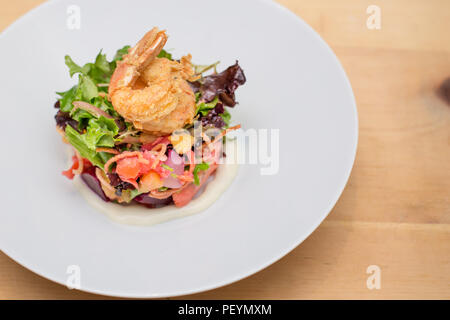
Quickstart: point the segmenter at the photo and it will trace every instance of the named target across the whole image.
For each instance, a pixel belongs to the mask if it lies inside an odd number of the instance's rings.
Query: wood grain
[[[379,31],[366,29],[366,8],[375,2],[362,0],[342,1],[324,0],[316,1],[282,0],[278,1],[300,16],[326,40],[340,59],[352,83],[358,107],[360,126],[360,136],[356,163],[346,190],[328,218],[305,242],[283,259],[255,275],[229,286],[182,298],[232,299],[418,299],[450,299],[450,105],[436,94],[442,82],[450,76],[450,44],[447,33],[450,29],[450,1],[377,0],[376,4],[381,8],[382,27]],[[99,296],[71,290],[41,278],[22,267],[0,253],[0,299],[62,299],[99,298]],[[0,25],[1,30],[42,1],[38,0],[7,1],[1,0]],[[381,267],[381,290],[369,290],[366,286],[366,268],[373,264]]]

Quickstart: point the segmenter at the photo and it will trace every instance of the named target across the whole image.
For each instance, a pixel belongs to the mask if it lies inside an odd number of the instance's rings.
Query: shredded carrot
[[[177,178],[182,182],[190,182],[194,181],[193,174],[191,172],[187,172],[187,171],[182,174],[183,175],[178,175]]]
[[[167,145],[162,143],[160,144],[154,145],[150,151],[146,150],[144,151],[145,153],[145,159],[150,158],[151,165],[149,169],[147,170],[153,169],[154,171],[159,164],[159,163],[166,160],[165,155],[165,153],[167,149]]]
[[[174,193],[178,191],[179,190],[173,189],[168,190],[163,192],[160,192],[156,190],[151,191],[149,194],[150,197],[157,199],[165,199],[169,197]]]
[[[97,149],[96,147],[96,152],[102,152],[118,155],[119,153],[119,151],[115,149],[111,148],[99,147]]]
[[[141,152],[137,151],[129,152],[131,151],[126,151],[122,153],[113,157],[107,161],[104,167],[105,172],[108,172],[109,168],[112,163],[116,162],[121,159],[137,156],[140,163],[148,164],[150,163],[149,160],[145,159],[142,154]]]
[[[105,194],[114,195],[115,193],[115,188],[112,186],[111,185],[107,179],[106,175],[98,168],[96,168],[95,171],[96,176],[99,181],[100,181],[102,188],[105,193]]]
[[[159,162],[164,161],[163,159],[165,155],[165,153],[167,149],[167,145],[163,144],[158,144],[151,150],[158,153],[156,155],[156,160],[155,164],[156,166]],[[159,152],[157,151],[158,147],[160,148]]]
[[[224,130],[218,135],[215,137],[213,141],[211,141],[210,137],[204,133],[202,133],[202,137],[205,142],[203,144],[203,149],[206,148],[210,151],[211,155],[216,148],[214,145],[222,139],[225,135],[234,130],[241,128],[241,124],[234,126]]]
[[[165,137],[159,137],[157,138],[153,141],[142,145],[141,149],[144,150],[148,151],[153,150],[154,147],[159,144],[164,144],[166,145],[170,143],[170,141],[167,136],[163,136]]]
[[[217,141],[230,132],[238,129],[242,127],[241,126],[239,123],[238,125],[228,128],[223,131],[216,137],[215,138],[213,142],[213,143]]]
[[[189,183],[185,183],[179,188],[175,189],[171,189],[164,191],[161,192],[157,190],[152,190],[149,194],[149,196],[158,199],[165,199],[182,190],[189,185]]]
[[[211,139],[209,137],[206,133],[202,132],[202,137],[206,144],[209,145],[211,143]]]

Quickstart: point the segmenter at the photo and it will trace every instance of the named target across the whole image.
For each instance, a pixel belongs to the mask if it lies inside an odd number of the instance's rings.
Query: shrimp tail
[[[111,78],[109,87],[108,96],[111,97],[115,91],[121,88],[134,86],[133,85],[139,77],[141,73],[157,56],[161,51],[167,41],[167,36],[164,30],[161,31],[156,27],[146,33],[142,39],[124,56],[123,60],[119,62],[117,67]]]
[[[187,81],[193,73],[190,54],[184,57],[179,61],[170,59],[165,57],[157,58],[167,41],[166,33],[155,27],[144,35],[142,39],[124,55],[124,59],[119,61],[110,81],[108,94],[108,98],[117,112],[126,120],[132,123],[136,129],[157,136],[165,136],[182,127],[193,122],[196,105],[194,92]]]

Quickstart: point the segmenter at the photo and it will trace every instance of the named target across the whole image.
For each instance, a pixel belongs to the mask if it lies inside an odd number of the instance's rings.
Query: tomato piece
[[[165,168],[160,165],[159,165],[154,169],[162,178],[166,178],[170,176],[172,172],[172,171],[169,170]]]
[[[163,186],[163,183],[159,175],[155,171],[151,171],[141,177],[140,182],[140,188],[139,188],[141,191],[146,193],[151,191],[152,190],[157,189]]]
[[[74,178],[74,174],[73,173],[72,168],[69,169],[64,171],[62,171],[62,174],[68,178],[68,179],[72,180]]]
[[[143,158],[149,161],[149,163],[148,164],[140,163],[140,174],[145,174],[151,171],[152,170],[152,166],[155,160],[151,153],[147,151],[144,151],[143,154]]]
[[[140,173],[141,167],[137,157],[128,157],[130,158],[125,158],[118,161],[117,164],[116,168],[116,172],[120,177],[123,180],[136,180],[138,177]]]
[[[71,180],[73,179],[75,175],[74,176],[73,170],[79,169],[78,168],[79,164],[78,159],[76,156],[73,156],[72,159],[73,163],[71,167],[67,170],[63,171],[62,174],[67,177],[67,178]]]
[[[83,172],[93,166],[91,162],[88,159],[82,158],[84,167],[83,170]]]
[[[210,175],[217,169],[218,165],[216,164],[211,164],[211,165],[207,171],[203,173],[201,177],[200,178],[200,184],[198,185],[193,184],[195,183],[191,183],[186,187],[179,192],[173,194],[172,196],[174,203],[176,207],[182,207],[188,204],[206,181],[207,181]]]

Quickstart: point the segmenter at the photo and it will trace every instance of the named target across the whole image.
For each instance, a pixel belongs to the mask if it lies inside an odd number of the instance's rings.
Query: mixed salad
[[[218,159],[224,155],[222,147],[225,134],[241,126],[230,126],[231,116],[227,109],[236,106],[235,90],[246,82],[245,74],[237,62],[220,73],[216,71],[219,62],[209,65],[195,65],[190,63],[190,55],[175,61],[170,53],[161,48],[165,43],[165,33],[154,28],[134,47],[126,46],[118,50],[110,62],[101,50],[92,63],[78,65],[68,56],[64,57],[70,76],[78,76],[77,84],[65,92],[57,92],[59,97],[55,105],[57,112],[55,116],[57,130],[62,136],[64,141],[72,146],[74,151],[72,166],[62,174],[72,180],[77,174],[103,200],[125,204],[135,202],[151,208],[172,204],[180,208],[189,203],[202,186],[220,165]],[[193,133],[200,128],[200,136]],[[208,129],[216,133],[209,136]],[[132,80],[126,77],[132,73]]]

